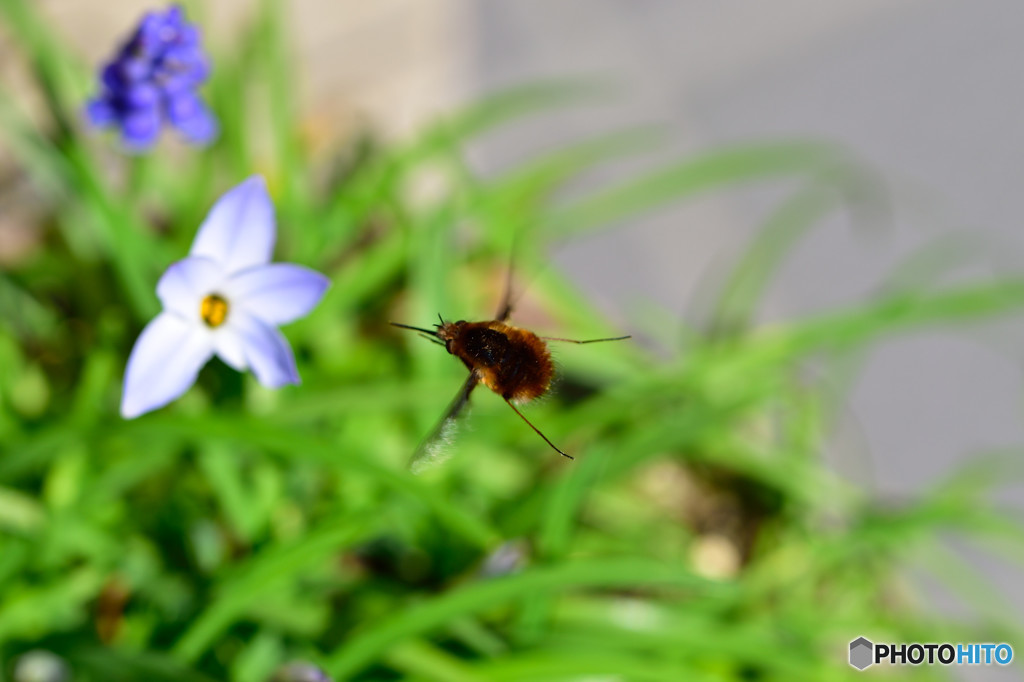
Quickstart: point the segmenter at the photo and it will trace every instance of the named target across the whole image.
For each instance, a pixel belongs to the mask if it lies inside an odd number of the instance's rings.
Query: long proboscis
[[[397,327],[416,331],[435,337],[438,335],[437,330],[429,330],[427,329],[400,323],[390,322],[391,325]]]

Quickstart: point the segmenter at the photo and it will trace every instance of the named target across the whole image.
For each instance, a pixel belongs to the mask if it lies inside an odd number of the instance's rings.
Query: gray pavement
[[[850,220],[837,214],[795,250],[768,294],[760,318],[769,323],[869,298],[909,256],[940,239],[955,239],[964,255],[938,281],[958,281],[1024,269],[1020,200],[1024,186],[1024,90],[1019,85],[1023,51],[1024,4],[1010,0],[954,1],[776,0],[766,3],[737,0],[519,0],[476,2],[475,91],[552,77],[610,75],[624,92],[605,105],[560,112],[488,140],[476,150],[475,160],[486,173],[572,140],[640,124],[657,124],[667,129],[669,142],[651,163],[743,140],[809,137],[837,141],[877,172],[888,188],[892,214],[883,229],[851,229]],[[963,329],[916,332],[877,344],[849,395],[847,415],[827,455],[838,471],[890,498],[911,494],[983,451],[1024,443],[1020,363],[1024,348],[1020,319]],[[562,246],[554,258],[619,321],[627,321],[633,304],[652,299],[683,318],[698,311],[701,279],[740,250],[776,203],[795,188],[790,186],[738,190],[699,198]],[[1024,607],[1020,569],[964,550],[960,552]],[[964,680],[1012,679],[1008,671],[967,671]],[[1010,490],[1003,500],[1024,507],[1024,490]],[[956,611],[953,601],[936,590],[934,598]],[[609,176],[637,169],[625,164]]]

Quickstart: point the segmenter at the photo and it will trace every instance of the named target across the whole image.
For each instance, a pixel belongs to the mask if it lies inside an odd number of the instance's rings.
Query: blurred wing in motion
[[[515,244],[513,243],[510,253],[510,258],[506,273],[506,278],[503,296],[494,319],[500,322],[506,322],[511,315],[514,303],[512,290],[513,270],[515,255]]]
[[[421,443],[411,458],[409,466],[412,473],[418,474],[427,469],[446,460],[451,452],[451,446],[455,433],[459,416],[467,404],[471,393],[479,382],[479,378],[475,372],[471,372],[435,428]]]
[[[509,318],[511,314],[513,306],[512,293],[512,274],[511,267],[508,272],[504,293],[499,307],[495,315],[494,320],[501,322],[506,322]]]

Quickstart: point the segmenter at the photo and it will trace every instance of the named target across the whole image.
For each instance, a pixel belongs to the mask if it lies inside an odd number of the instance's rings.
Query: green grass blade
[[[374,627],[354,636],[327,659],[327,670],[336,677],[343,678],[352,675],[397,643],[409,637],[426,633],[456,618],[511,600],[520,599],[535,593],[592,587],[601,588],[623,587],[633,589],[668,587],[697,590],[708,596],[724,597],[732,592],[724,586],[709,583],[677,567],[644,560],[596,560],[530,570],[517,575],[472,584],[410,608]]]

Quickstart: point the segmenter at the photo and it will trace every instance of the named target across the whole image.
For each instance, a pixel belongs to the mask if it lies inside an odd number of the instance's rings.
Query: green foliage
[[[912,561],[944,552],[937,535],[955,533],[1024,557],[1020,521],[991,501],[993,487],[1020,476],[1019,457],[993,457],[917,499],[886,504],[834,476],[821,461],[837,398],[804,370],[838,376],[882,337],[931,325],[954,325],[1016,312],[1024,305],[1024,279],[953,287],[903,287],[841,310],[760,329],[753,321],[760,295],[789,250],[829,213],[873,191],[870,175],[838,149],[809,141],[760,143],[715,151],[567,202],[552,199],[560,187],[598,165],[643,149],[652,135],[640,130],[578,144],[484,181],[462,159],[466,142],[555,106],[583,106],[601,90],[567,84],[538,85],[487,99],[400,145],[347,139],[317,164],[301,136],[280,12],[272,2],[238,43],[218,53],[209,96],[221,120],[223,137],[205,152],[170,148],[137,159],[112,152],[113,140],[81,131],[76,108],[90,88],[87,70],[45,27],[31,3],[1,0],[7,33],[19,37],[53,117],[36,125],[10,91],[0,90],[3,137],[46,210],[37,226],[45,246],[0,273],[0,680],[23,651],[44,647],[65,657],[78,680],[264,680],[286,659],[318,661],[339,680],[626,680],[855,679],[845,660],[848,640],[862,634],[892,641],[1024,640],[1005,612],[989,607],[958,624],[918,604],[905,570]],[[386,325],[389,318],[428,325],[436,314],[486,318],[514,242],[521,269],[534,270],[547,242],[614,224],[697,193],[780,178],[803,188],[773,216],[722,286],[707,329],[672,336],[668,356],[629,342],[561,352],[564,391],[529,412],[577,461],[558,459],[493,396],[478,390],[473,414],[452,444],[449,461],[417,477],[404,464],[462,380],[464,369],[439,349]],[[214,361],[187,395],[163,411],[127,423],[117,415],[123,364],[140,329],[159,308],[153,287],[165,266],[183,256],[205,211],[224,190],[256,171],[266,175],[279,212],[279,258],[328,273],[334,285],[315,313],[284,330],[297,352],[303,385],[272,393]],[[529,286],[560,334],[582,337],[616,334],[569,283],[548,269]],[[966,569],[943,560],[947,579],[958,589],[977,584]],[[427,201],[410,190],[428,176],[445,190]],[[661,340],[680,321],[664,316],[646,322]],[[504,571],[490,567],[497,551],[512,559]],[[924,668],[903,674],[935,677]]]

